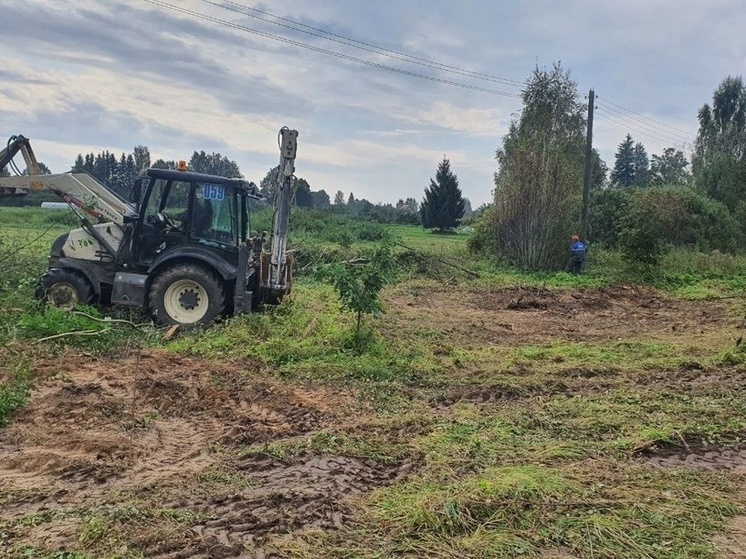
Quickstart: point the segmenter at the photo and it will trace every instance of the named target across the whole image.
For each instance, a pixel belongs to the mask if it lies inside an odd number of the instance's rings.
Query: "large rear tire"
[[[158,275],[152,283],[149,293],[149,309],[153,321],[160,325],[183,325],[208,324],[223,314],[225,306],[225,296],[222,283],[213,273],[201,266],[190,264],[180,264],[167,269]]]
[[[62,310],[71,310],[80,305],[87,305],[93,303],[94,295],[92,287],[86,278],[79,272],[67,269],[55,269],[50,270],[42,276],[37,293],[38,298],[47,304]]]

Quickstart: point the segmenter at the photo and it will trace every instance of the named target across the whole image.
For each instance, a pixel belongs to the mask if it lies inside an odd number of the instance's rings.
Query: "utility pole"
[[[590,89],[588,99],[588,111],[587,134],[585,157],[585,162],[582,211],[580,236],[583,241],[587,241],[586,237],[587,231],[591,176],[592,154],[592,139],[595,93],[593,89]]]

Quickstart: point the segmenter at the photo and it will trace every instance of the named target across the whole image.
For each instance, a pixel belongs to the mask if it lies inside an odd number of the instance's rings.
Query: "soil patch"
[[[713,447],[695,450],[674,452],[664,450],[660,454],[646,456],[643,462],[656,467],[675,467],[727,471],[740,474],[746,473],[746,448],[738,449],[739,448],[725,449]]]
[[[501,288],[473,290],[468,293],[441,288],[421,293],[403,292],[387,297],[391,315],[414,326],[418,324],[438,325],[444,341],[452,340],[464,348],[494,344],[523,344],[562,340],[599,342],[619,339],[642,338],[652,341],[672,341],[683,338],[689,343],[696,343],[698,337],[732,326],[736,329],[740,326],[740,318],[728,315],[727,306],[724,302],[677,300],[650,288],[614,287],[581,289]]]
[[[392,466],[384,466],[373,461],[340,456],[306,456],[291,464],[267,456],[257,455],[239,461],[233,466],[236,472],[247,474],[251,480],[249,488],[228,496],[205,496],[191,501],[174,503],[180,508],[193,510],[213,519],[192,527],[193,532],[204,540],[231,548],[239,544],[250,548],[285,539],[291,539],[301,533],[316,529],[342,529],[353,514],[346,501],[349,497],[360,495],[374,488],[402,479],[413,469],[413,463],[408,461]]]
[[[206,469],[222,462],[232,447],[254,443],[266,443],[336,425],[356,406],[353,396],[337,389],[285,385],[258,373],[257,363],[214,362],[154,351],[113,363],[83,355],[40,361],[31,366],[36,388],[26,406],[16,414],[10,426],[0,431],[0,495],[4,499],[0,520],[14,522],[26,515],[43,513],[53,516],[44,533],[68,536],[70,546],[76,544],[75,526],[65,517],[68,513],[156,491],[161,495],[177,495]],[[283,516],[275,532],[308,525],[313,514],[320,513],[319,522],[335,526],[341,517],[333,516],[339,496],[358,493],[398,475],[395,471],[342,458],[335,461],[320,458],[292,467],[248,459],[242,466],[258,484],[251,494],[239,494],[232,505],[207,502],[208,514],[219,520],[224,513],[230,515],[225,525],[249,524],[229,538],[232,546],[252,536],[257,541],[272,529],[268,525]],[[252,521],[238,521],[238,502],[249,508],[268,507]],[[215,557],[224,556],[201,544],[192,548],[196,556]],[[311,501],[307,517],[283,512]],[[196,541],[209,540],[214,526],[204,526],[202,534],[191,534]],[[24,541],[43,532],[29,529]]]

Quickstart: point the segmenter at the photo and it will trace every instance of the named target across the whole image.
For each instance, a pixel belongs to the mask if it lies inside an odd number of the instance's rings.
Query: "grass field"
[[[415,227],[391,227],[296,215],[293,241],[302,269],[291,298],[262,314],[244,315],[169,340],[140,313],[92,309],[73,315],[40,308],[33,300],[34,277],[43,270],[49,243],[70,225],[38,210],[0,208],[0,339],[0,556],[52,559],[218,557],[371,558],[406,557],[467,558],[725,558],[746,556],[743,524],[746,459],[746,354],[739,343],[743,328],[746,261],[741,257],[672,252],[653,285],[639,285],[615,253],[594,252],[586,275],[524,274],[468,255],[465,234],[435,236]],[[402,270],[399,281],[384,291],[385,314],[366,318],[365,345],[353,336],[354,317],[341,311],[333,289],[314,280],[313,265],[347,257],[382,240],[393,236]],[[50,337],[76,331],[91,335]]]

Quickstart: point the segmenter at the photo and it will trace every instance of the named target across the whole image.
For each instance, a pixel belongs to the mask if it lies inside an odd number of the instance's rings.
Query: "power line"
[[[607,114],[611,115],[631,125],[667,138],[671,141],[692,143],[694,139],[692,136],[684,136],[678,135],[640,121],[634,120],[617,111],[601,105],[599,109]]]
[[[654,124],[649,123],[655,121],[647,121],[639,119],[619,111],[608,105],[601,103],[600,107],[604,110],[627,122],[629,122],[638,126],[680,141],[692,142],[695,138],[689,134],[684,135],[664,129]]]
[[[635,132],[644,135],[661,142],[688,150],[686,146],[686,142],[673,142],[669,139],[658,136],[645,130],[636,128],[628,123],[617,119],[612,113],[606,113],[603,108],[599,107],[598,109],[600,117],[608,120],[618,125],[626,128],[630,128]]]
[[[690,135],[690,133],[679,128],[674,127],[662,122],[627,108],[614,102],[604,98],[598,97],[601,102],[605,102],[625,111],[656,123],[667,128],[669,128],[678,132],[682,132],[685,134]]]
[[[166,3],[159,0],[141,0],[147,3],[187,15],[199,19],[232,28],[237,30],[256,35],[338,58],[399,74],[435,82],[456,87],[507,97],[518,98],[520,95],[436,77],[393,67],[337,52],[259,30],[211,16],[185,8]]]
[[[275,25],[316,37],[394,59],[431,68],[453,73],[464,76],[503,84],[515,87],[524,87],[528,82],[510,79],[484,73],[477,72],[419,57],[335,33],[316,27],[312,26],[262,10],[229,0],[225,0],[221,3],[208,0],[201,0],[203,3],[234,12]],[[256,14],[267,16],[278,21],[262,17]],[[235,6],[234,8],[227,5]]]
[[[643,135],[661,142],[665,144],[671,145],[685,149],[687,142],[683,142],[679,140],[673,141],[669,138],[660,136],[644,129],[635,127],[635,125],[629,123],[618,119],[616,116],[611,113],[605,112],[603,108],[598,107],[598,116],[636,133]]]

